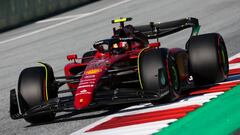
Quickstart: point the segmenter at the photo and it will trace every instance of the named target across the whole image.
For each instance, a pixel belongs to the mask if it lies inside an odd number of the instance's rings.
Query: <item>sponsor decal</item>
[[[84,79],[79,82],[82,83],[91,81],[95,81],[97,79],[94,78],[92,79]]]
[[[86,71],[85,74],[88,75],[96,74],[103,71],[101,70],[103,69],[98,68],[96,69],[91,69]]]
[[[80,99],[79,102],[82,103],[83,101],[83,99]]]
[[[94,87],[94,85],[82,85],[77,87],[79,88],[77,89],[81,88]]]
[[[98,41],[93,44],[97,45],[102,44],[105,42],[101,41]]]
[[[86,79],[93,78],[97,77],[94,75],[87,75],[83,77]]]
[[[91,94],[91,92],[90,92],[85,89],[81,90],[78,94],[77,92],[76,97],[78,95],[82,95]]]
[[[83,82],[79,85],[91,84],[95,84],[95,82],[91,81],[89,82]]]
[[[193,81],[193,77],[191,76],[189,76],[188,80],[191,81]]]

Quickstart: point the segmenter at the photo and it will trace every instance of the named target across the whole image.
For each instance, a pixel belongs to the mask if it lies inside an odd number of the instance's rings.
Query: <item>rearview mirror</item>
[[[77,59],[77,54],[69,54],[71,55],[67,55],[67,60],[69,61]]]

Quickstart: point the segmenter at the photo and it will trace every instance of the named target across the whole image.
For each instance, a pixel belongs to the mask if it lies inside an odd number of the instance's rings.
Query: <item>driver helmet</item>
[[[113,44],[113,47],[114,49],[121,48],[125,50],[129,50],[129,44],[127,42],[123,41],[124,42],[121,42]]]

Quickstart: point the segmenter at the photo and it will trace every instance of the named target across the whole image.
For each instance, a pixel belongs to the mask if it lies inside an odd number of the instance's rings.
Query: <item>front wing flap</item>
[[[13,119],[18,119],[22,118],[22,116],[20,112],[20,110],[18,104],[18,99],[17,98],[15,89],[11,89],[13,90],[10,90],[10,117]]]
[[[70,111],[74,111],[75,110],[73,106],[73,100],[71,97],[67,97],[67,98],[61,100],[60,98],[55,98],[48,101],[47,103],[43,103],[39,105],[35,106],[31,108],[27,111],[23,113],[21,113],[18,100],[17,97],[15,89],[12,89],[10,92],[10,117],[13,119],[19,119],[28,117],[41,114],[52,112]]]

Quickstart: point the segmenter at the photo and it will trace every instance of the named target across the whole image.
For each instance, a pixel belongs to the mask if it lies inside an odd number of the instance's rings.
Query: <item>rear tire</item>
[[[36,67],[32,67],[24,69],[21,73],[19,78],[18,87],[18,92],[20,108],[21,112],[24,113],[26,112],[33,107],[41,104],[48,101],[49,100],[57,97],[57,88],[52,85],[54,81],[54,77],[52,68],[48,65],[46,64],[42,64],[42,66]],[[31,123],[35,123],[48,122],[53,121],[55,118],[55,113],[53,112],[49,112],[51,113],[47,113],[35,115],[28,117],[25,118],[26,121]]]
[[[211,33],[209,34],[205,34],[197,36],[191,37],[187,44],[187,48],[189,56],[189,67],[195,83],[200,85],[204,84],[208,84],[215,83],[225,80],[227,77],[229,69],[228,57],[227,52],[224,41],[221,35],[216,33]]]

